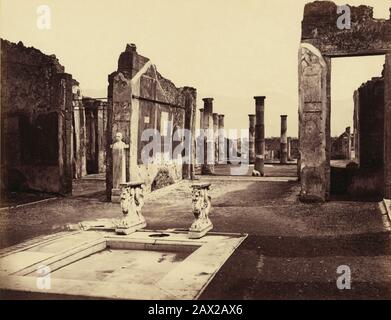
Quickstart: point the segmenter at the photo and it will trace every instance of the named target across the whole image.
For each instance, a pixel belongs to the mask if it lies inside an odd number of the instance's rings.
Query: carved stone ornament
[[[194,239],[198,239],[203,237],[209,231],[214,228],[209,216],[211,209],[211,198],[208,192],[209,192],[210,184],[198,184],[192,186],[192,204],[193,212],[195,219],[189,230],[189,238]]]
[[[120,202],[123,215],[123,218],[117,221],[115,230],[117,234],[129,234],[146,227],[146,221],[141,212],[144,205],[144,188],[145,186],[143,182],[133,182],[121,184]]]

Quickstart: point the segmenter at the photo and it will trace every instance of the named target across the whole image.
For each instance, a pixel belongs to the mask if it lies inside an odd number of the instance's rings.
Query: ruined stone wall
[[[174,149],[177,143],[173,142],[172,135],[177,130],[190,126],[190,129],[194,131],[195,123],[196,91],[192,87],[178,88],[169,80],[163,77],[149,59],[138,54],[134,45],[127,45],[126,49],[120,56],[118,63],[118,70],[109,76],[108,99],[108,128],[107,145],[109,146],[117,132],[121,132],[124,137],[123,141],[129,145],[129,150],[127,150],[126,177],[128,181],[144,181],[149,189],[157,176],[161,178],[162,172],[167,176],[167,180],[177,181],[182,179],[183,164],[181,155],[176,159],[172,159],[170,155],[163,152],[164,144],[168,147],[172,143]],[[142,133],[147,129],[157,129],[162,136],[162,151],[158,158],[163,159],[154,163],[144,164],[141,157],[143,148],[150,141],[141,141]],[[110,196],[113,182],[112,153],[108,146],[107,151],[107,169],[106,180],[108,199]],[[171,122],[172,126],[167,128],[167,122]],[[186,113],[190,115],[186,121]],[[192,140],[191,144],[196,143]]]
[[[351,13],[351,27],[341,29],[337,24],[340,15],[337,10],[337,5],[330,1],[316,1],[305,5],[302,29],[301,45],[299,53],[299,118],[300,160],[298,166],[298,170],[300,174],[301,190],[300,197],[301,201],[325,201],[329,199],[330,191],[330,166],[331,150],[330,127],[331,101],[331,58],[336,57],[342,57],[389,54],[391,50],[391,19],[373,19],[373,8],[365,6],[354,7],[349,6]],[[390,132],[387,128],[384,134],[386,138],[385,145],[391,144]],[[385,81],[387,93],[391,86],[391,82]],[[389,168],[384,172],[391,172]]]
[[[270,152],[273,151],[274,155],[274,159],[280,159],[281,139],[280,137],[273,137],[271,138],[266,138],[265,141],[265,146],[266,152],[270,157]],[[298,140],[297,138],[292,138],[290,139],[291,143],[291,159],[298,159],[299,155]]]
[[[338,137],[332,137],[331,140],[331,160],[350,160],[351,158],[352,138],[350,132],[350,128],[346,128],[348,129]]]
[[[55,56],[48,56],[36,49],[25,47],[21,42],[17,44],[1,39],[1,116],[2,120],[1,145],[1,157],[2,185],[3,189],[16,190],[24,188],[65,194],[71,192],[72,184],[72,89],[73,81],[71,75],[64,73],[64,67],[60,65]]]
[[[380,200],[384,195],[384,100],[384,78],[374,78],[364,84],[354,93],[355,111],[356,145],[354,149],[359,150],[358,155],[354,165],[352,163],[345,168],[333,168],[332,181],[332,189],[333,193],[344,193],[349,195],[354,199],[363,199],[370,198]],[[346,146],[346,139],[342,139],[347,135],[346,132],[335,142]],[[342,156],[345,150],[339,149]]]
[[[384,78],[375,78],[362,85],[358,90],[359,107],[358,105],[360,129],[359,141],[360,149],[360,158],[359,162],[361,168],[378,168],[383,170],[384,146]]]
[[[302,23],[302,42],[311,44],[321,51],[323,55],[335,57],[338,56],[368,55],[385,53],[391,51],[391,20],[374,19],[373,14],[373,8],[368,6],[362,5],[357,7],[349,6],[351,11],[351,28],[340,30],[337,26],[337,20],[341,14],[337,14],[337,5],[330,1],[315,1],[306,5],[304,11],[304,17]]]
[[[358,133],[359,167],[348,171],[348,183],[347,190],[350,195],[354,197],[359,197],[372,196],[380,198],[384,197],[384,152],[385,148],[384,139],[384,115],[384,99],[385,95],[384,88],[384,78],[375,78],[362,85],[355,93],[355,99],[358,121]]]

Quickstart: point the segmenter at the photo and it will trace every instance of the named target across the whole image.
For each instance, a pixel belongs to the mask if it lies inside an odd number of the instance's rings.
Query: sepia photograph
[[[137,300],[143,319],[229,316],[243,320],[250,310],[245,301],[287,300],[391,300],[391,0],[197,0],[0,0],[1,109],[0,224],[0,300]]]

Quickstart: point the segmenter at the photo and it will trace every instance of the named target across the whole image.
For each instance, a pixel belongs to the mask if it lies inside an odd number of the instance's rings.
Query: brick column
[[[214,173],[214,147],[213,124],[213,98],[204,98],[203,101],[204,101],[203,124],[203,128],[205,132],[206,137],[204,141],[204,162],[202,166],[202,170],[201,171],[203,175],[210,175]]]
[[[252,114],[250,115],[249,116],[249,162],[250,164],[254,164],[255,162],[255,131],[256,115]]]
[[[282,164],[286,164],[288,159],[288,155],[287,136],[287,115],[281,115],[281,131],[280,150],[280,163]]]
[[[259,172],[264,177],[264,166],[265,144],[265,137],[264,114],[264,110],[265,96],[257,96],[254,97],[256,104],[256,114],[255,137],[255,151],[256,155],[255,164],[254,170]]]

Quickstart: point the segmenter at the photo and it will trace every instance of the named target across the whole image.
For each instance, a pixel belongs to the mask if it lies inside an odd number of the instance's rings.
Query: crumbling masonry
[[[330,196],[330,165],[331,147],[330,130],[331,92],[330,88],[331,76],[331,59],[335,57],[343,57],[373,55],[385,55],[386,59],[384,79],[384,112],[383,116],[384,130],[383,135],[384,163],[383,176],[384,180],[383,191],[385,198],[391,199],[391,39],[391,20],[373,19],[373,9],[367,6],[351,7],[351,28],[340,30],[337,25],[338,18],[337,5],[329,1],[317,1],[306,5],[304,11],[304,18],[302,24],[302,33],[301,46],[299,54],[299,129],[300,151],[299,171],[301,184],[300,198],[304,201],[327,201]]]

